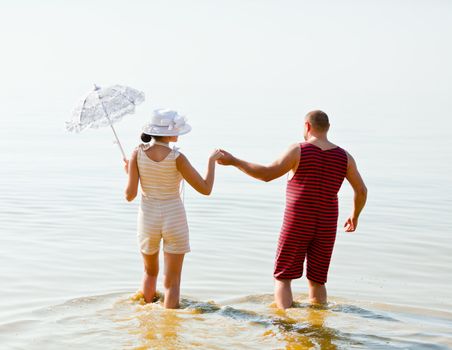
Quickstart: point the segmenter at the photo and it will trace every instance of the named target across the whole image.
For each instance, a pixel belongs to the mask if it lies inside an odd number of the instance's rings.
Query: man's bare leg
[[[275,289],[274,294],[275,300],[277,307],[281,309],[285,309],[291,307],[293,303],[293,299],[291,287],[291,281],[292,280],[288,279],[283,280],[275,279]]]
[[[320,284],[316,282],[309,280],[308,279],[309,291],[309,299],[310,303],[317,304],[325,304],[327,301],[327,293],[326,288],[324,284]]]

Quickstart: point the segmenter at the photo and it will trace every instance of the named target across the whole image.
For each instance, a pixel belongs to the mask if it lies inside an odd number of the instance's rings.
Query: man
[[[278,244],[274,270],[275,286],[275,300],[278,307],[284,309],[292,306],[293,301],[291,281],[302,276],[304,260],[306,259],[310,303],[327,303],[327,294],[325,285],[337,230],[338,210],[337,194],[345,177],[354,189],[354,202],[352,214],[347,219],[344,226],[346,232],[356,231],[359,216],[365,204],[367,196],[367,189],[357,168],[355,160],[349,153],[329,141],[327,135],[330,126],[328,117],[324,112],[317,110],[308,113],[305,118],[304,129],[304,143],[291,145],[287,151],[271,164],[266,166],[248,162],[237,158],[222,149],[224,156],[217,161],[223,165],[233,165],[250,176],[267,182],[280,177],[290,171],[290,178],[287,184],[285,213]]]

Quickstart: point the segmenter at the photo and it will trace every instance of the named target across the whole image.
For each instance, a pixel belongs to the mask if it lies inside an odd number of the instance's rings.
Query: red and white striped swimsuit
[[[278,279],[293,279],[300,278],[303,273],[303,267],[305,256],[307,261],[307,279],[323,284],[327,281],[328,270],[335,241],[338,217],[338,199],[337,194],[346,175],[348,160],[347,153],[340,147],[324,150],[308,142],[300,143],[300,163],[293,177],[288,181],[286,193],[286,205],[283,223],[279,239],[274,271],[274,277]]]

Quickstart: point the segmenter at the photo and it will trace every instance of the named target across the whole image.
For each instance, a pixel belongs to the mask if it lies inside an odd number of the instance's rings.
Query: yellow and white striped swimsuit
[[[189,239],[189,233],[185,210],[183,203],[180,196],[180,183],[183,178],[176,166],[176,159],[180,153],[174,149],[168,154],[166,158],[159,162],[153,161],[144,152],[151,146],[142,144],[138,148],[137,160],[141,186],[142,197],[139,209],[138,218],[138,241],[140,246],[141,252],[148,255],[152,255],[158,252],[160,248],[160,240],[163,239],[163,250],[168,253],[179,254],[190,252]]]

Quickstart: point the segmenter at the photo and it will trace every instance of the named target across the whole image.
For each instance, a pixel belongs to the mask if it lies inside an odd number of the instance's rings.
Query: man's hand
[[[236,160],[234,156],[228,152],[224,150],[220,149],[221,155],[222,156],[218,159],[217,160],[218,163],[222,165],[234,165],[235,161]]]
[[[346,221],[344,225],[345,229],[345,232],[353,232],[356,230],[358,223],[358,219],[359,218],[350,216]]]
[[[352,213],[346,222],[344,226],[346,232],[353,232],[356,230],[358,222],[358,218],[361,212],[365,205],[367,198],[367,189],[357,168],[356,162],[351,155],[347,152],[348,162],[347,169],[346,178],[351,185],[353,189],[354,193],[354,200]]]

